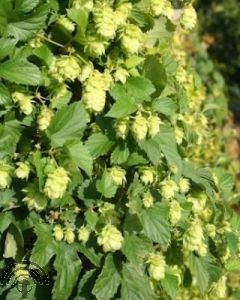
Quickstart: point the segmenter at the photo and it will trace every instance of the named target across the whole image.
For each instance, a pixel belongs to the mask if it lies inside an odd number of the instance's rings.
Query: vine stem
[[[65,48],[65,46],[59,43],[54,41],[47,37],[40,34],[37,34],[37,36],[49,42],[50,43],[51,43],[62,48]]]

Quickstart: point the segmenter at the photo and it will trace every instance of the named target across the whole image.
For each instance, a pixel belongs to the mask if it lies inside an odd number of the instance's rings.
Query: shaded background
[[[240,123],[240,0],[197,0],[197,8],[199,16],[199,29],[205,41],[209,46],[208,51],[210,56],[218,69],[223,75],[225,79],[229,98],[229,105],[234,114],[236,121]]]

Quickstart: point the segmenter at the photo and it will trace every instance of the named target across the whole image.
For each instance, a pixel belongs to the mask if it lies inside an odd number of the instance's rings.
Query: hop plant
[[[140,49],[143,45],[144,39],[144,35],[140,28],[133,24],[129,24],[125,26],[125,27],[121,37],[121,44],[124,51],[126,51],[127,54],[133,54],[138,53]]]
[[[78,240],[84,243],[86,243],[89,239],[91,231],[86,227],[85,226],[81,226],[83,227],[79,228],[78,233]]]
[[[39,129],[42,131],[46,130],[50,124],[51,120],[53,116],[53,111],[50,109],[46,107],[44,107],[41,111],[38,117],[38,121],[37,119]]]
[[[20,163],[17,163],[18,167],[15,171],[15,174],[18,178],[23,179],[28,179],[29,174],[30,172],[30,168],[28,163],[26,162],[27,163],[22,162],[18,162]]]
[[[130,76],[128,71],[125,69],[121,67],[118,67],[115,72],[114,75],[114,77],[115,81],[119,81],[124,84],[129,76]]]
[[[66,170],[62,167],[58,167],[52,172],[48,174],[44,189],[44,193],[52,200],[58,199],[62,198],[67,189],[68,184],[70,181],[70,179]]]
[[[186,193],[189,191],[190,187],[190,181],[186,178],[180,178],[179,183],[179,188],[180,192],[185,194]]]
[[[73,0],[72,5],[73,8],[78,9],[83,9],[87,11],[88,12],[92,11],[94,6],[93,0]]]
[[[121,233],[114,225],[108,224],[102,230],[99,236],[98,237],[98,244],[103,247],[104,252],[114,252],[122,248],[123,237]]]
[[[213,291],[212,293],[216,295],[218,298],[219,299],[226,299],[227,293],[227,278],[226,276],[222,276],[218,281],[219,282],[214,283],[213,286]]]
[[[69,226],[65,228],[64,233],[64,239],[68,244],[72,244],[73,243],[75,239],[75,235],[74,230],[72,227]]]
[[[224,149],[226,132],[220,128],[225,122],[225,110],[205,110],[217,100],[217,104],[225,101],[223,80],[208,57],[204,42],[198,41],[197,34],[188,32],[196,23],[196,15],[190,0],[173,1],[167,0],[109,0],[31,1],[11,0],[11,5],[0,5],[2,16],[20,16],[19,22],[11,23],[9,17],[1,28],[1,44],[4,50],[0,55],[1,74],[0,93],[1,118],[0,131],[0,229],[1,233],[0,250],[4,255],[0,265],[5,265],[7,257],[22,260],[21,255],[40,261],[54,271],[49,274],[54,289],[46,291],[46,297],[60,300],[74,297],[74,290],[81,289],[80,297],[99,300],[135,297],[141,299],[197,299],[203,298],[232,300],[232,286],[225,292],[230,281],[221,278],[240,256],[240,236],[237,216],[232,208],[238,200],[233,178],[236,167],[229,163]],[[11,288],[4,291],[4,297],[11,297]],[[62,284],[61,278],[70,277]],[[29,253],[22,254],[22,247]]]
[[[129,119],[127,116],[126,118],[118,120],[115,124],[116,133],[117,137],[124,139],[126,139],[127,136],[129,131]]]
[[[81,70],[80,65],[77,59],[73,56],[62,55],[62,56],[57,57],[51,65],[50,68],[50,72],[53,77],[61,83],[65,81],[73,81],[78,78],[79,74],[80,76]]]
[[[148,121],[148,132],[150,136],[151,137],[153,138],[155,136],[159,133],[160,129],[160,124],[162,123],[160,118],[157,116],[152,115],[152,116],[149,117],[147,121]]]
[[[201,222],[197,219],[193,221],[190,226],[186,232],[184,236],[183,241],[184,248],[188,251],[195,251],[201,256],[206,256],[207,252],[207,247],[204,241],[205,240],[204,236]]]
[[[5,163],[2,161],[0,161],[0,189],[4,189],[9,187],[12,181],[12,172],[13,168],[9,165]]]
[[[146,192],[145,194],[144,192],[143,198],[142,202],[143,200],[143,203],[144,207],[147,208],[152,207],[154,203],[154,199],[150,192]]]
[[[188,197],[187,200],[192,203],[192,209],[193,213],[197,216],[204,211],[204,209],[206,206],[207,198],[205,194],[200,194],[193,197]]]
[[[83,101],[87,110],[88,110],[91,112],[99,113],[103,111],[105,106],[106,100],[106,92],[103,90],[99,90],[93,86],[91,86],[90,84],[86,86],[85,89],[83,97]]]
[[[75,29],[75,24],[69,20],[66,16],[61,16],[58,20],[58,24],[60,25],[66,30],[70,32],[73,32]]]
[[[170,18],[172,17],[174,10],[173,12],[173,8],[169,0],[151,0],[150,3],[150,5],[153,15],[156,16],[164,15]]]
[[[161,193],[164,199],[168,200],[174,197],[176,192],[178,192],[179,189],[178,186],[174,180],[170,179],[166,179],[161,182]]]
[[[79,76],[79,80],[82,82],[86,81],[92,74],[94,69],[93,65],[92,63],[88,63],[88,64],[83,65],[81,69],[81,72]]]
[[[183,27],[184,28],[188,30],[191,30],[196,26],[197,22],[197,15],[195,10],[193,6],[191,5],[189,5],[183,9],[183,11],[181,19],[181,24]]]
[[[106,41],[104,41],[101,37],[94,35],[89,35],[87,39],[87,41],[84,49],[87,54],[93,57],[99,57],[105,54],[105,52],[107,45]]]
[[[29,44],[33,49],[41,47],[43,45],[43,41],[41,36],[35,36],[29,43]]]
[[[20,111],[26,115],[30,115],[32,113],[33,109],[32,101],[32,97],[24,93],[15,91],[12,95],[13,101],[19,105]]]
[[[132,9],[132,4],[130,3],[123,3],[116,8],[115,13],[115,21],[117,26],[121,26],[125,25],[130,14]]]
[[[108,5],[109,4],[105,1],[99,1],[95,7],[93,12],[94,16],[95,25],[97,30],[97,33],[103,37],[103,38],[110,39],[114,38],[116,30],[115,16],[112,7]]]
[[[184,136],[184,134],[183,129],[177,126],[176,126],[174,130],[175,131],[175,135],[177,143],[177,144],[181,145],[179,144],[182,144]]]
[[[119,186],[124,184],[126,181],[126,174],[125,170],[121,168],[116,166],[116,167],[111,168],[110,173],[112,179],[115,184]]]
[[[164,257],[160,252],[156,252],[156,253],[151,254],[148,260],[149,266],[148,271],[151,278],[157,281],[158,281],[162,279],[165,277],[166,265],[165,259]]]
[[[136,140],[140,141],[146,139],[146,138],[148,131],[148,123],[147,119],[140,114],[138,114],[135,118],[132,124],[131,128],[133,135],[134,136]]]
[[[83,97],[83,101],[87,110],[91,111],[89,112],[100,113],[104,109],[106,101],[106,92],[110,87],[112,82],[112,78],[110,74],[107,72],[103,73],[99,73],[101,72],[95,70],[85,83]]]
[[[213,239],[215,238],[216,234],[216,226],[213,224],[207,224],[206,227],[207,232],[209,236]]]
[[[53,229],[53,235],[57,242],[58,241],[62,241],[64,237],[64,232],[63,228],[59,225],[55,225]]]
[[[30,211],[33,210],[37,210],[35,211],[40,212],[46,209],[46,198],[45,200],[44,196],[39,198],[38,196],[38,198],[34,197],[36,198],[29,196],[27,196],[23,198],[23,202],[26,203],[27,206]]]
[[[142,182],[146,185],[151,184],[153,183],[156,175],[156,173],[154,169],[150,167],[149,168],[145,167],[147,168],[142,168],[140,172],[141,172],[140,178]]]
[[[182,213],[182,209],[178,201],[174,200],[172,200],[170,204],[169,213],[169,218],[172,225],[176,225],[179,221],[181,219]]]

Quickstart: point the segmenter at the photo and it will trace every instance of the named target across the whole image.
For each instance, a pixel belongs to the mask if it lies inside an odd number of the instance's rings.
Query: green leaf
[[[151,81],[157,89],[158,94],[161,92],[166,85],[167,83],[167,76],[165,70],[163,66],[160,62],[158,58],[155,56],[148,56],[145,61],[143,71],[144,76],[149,79],[151,80]]]
[[[10,5],[0,5],[0,21],[1,19],[0,26],[0,31],[6,36],[12,36],[19,40],[25,40],[29,38],[37,31],[44,27],[48,14],[50,11],[48,4],[41,5],[33,11],[32,10],[37,4],[35,0],[31,3],[26,0],[22,1],[18,1],[14,0],[15,4],[14,6]]]
[[[125,86],[125,87],[129,94],[133,96],[133,97],[137,103],[140,103],[144,101],[150,101],[151,99],[150,95],[154,93],[156,89],[155,88],[151,81],[149,79],[142,77],[133,77],[135,78],[130,78],[126,81]]]
[[[78,280],[79,275],[82,267],[81,262],[76,251],[73,247],[69,245],[63,244],[58,250],[56,258],[54,262],[54,267],[57,272],[57,276],[54,285],[52,293],[53,297],[52,300],[65,300],[69,298]]]
[[[178,68],[178,63],[175,58],[173,54],[171,53],[169,53],[163,56],[165,57],[162,58],[162,62],[168,76],[175,76]]]
[[[58,244],[53,237],[52,232],[51,226],[50,226],[46,224],[37,224],[35,227],[35,232],[37,236],[37,240],[33,248],[31,257],[31,261],[37,264],[42,267],[43,267],[48,264],[48,263],[52,257],[56,254],[58,248],[59,248]]]
[[[39,0],[15,0],[15,11],[26,13],[30,12],[32,10],[39,4]]]
[[[232,191],[234,184],[234,177],[230,174],[226,173],[226,170],[221,168],[216,168],[215,170],[214,168],[214,173],[217,177],[218,181],[218,183],[217,185],[221,192],[227,195]]]
[[[161,156],[160,158],[160,153],[161,149],[158,142],[156,140],[152,139],[147,139],[149,140],[146,140],[139,142],[139,146],[147,155],[150,161],[155,165],[156,165],[159,163]]]
[[[127,104],[126,99],[130,99],[133,98],[136,104],[141,103],[144,101],[150,101],[151,99],[150,95],[154,93],[155,92],[155,88],[151,81],[149,79],[142,77],[132,77],[127,80],[125,84],[117,84],[111,89],[110,93],[113,98],[118,101],[125,99],[125,104],[126,102]]]
[[[161,280],[161,283],[163,287],[169,296],[174,300],[175,300],[177,296],[178,286],[178,278],[175,276],[171,274],[166,273],[164,279]]]
[[[57,97],[52,98],[51,101],[52,108],[55,108],[59,110],[60,109],[66,106],[70,101],[72,97],[72,93],[71,91],[67,91],[65,95],[55,98]]]
[[[75,141],[69,143],[67,143],[66,146],[67,149],[70,157],[78,166],[79,167],[86,172],[86,174],[90,177],[92,173],[93,167],[93,159],[88,150],[86,146],[84,146],[81,142]]]
[[[102,255],[98,254],[96,254],[95,250],[92,248],[88,247],[83,244],[78,244],[77,246],[77,250],[83,254],[94,266],[99,267],[100,267],[100,264]]]
[[[166,210],[158,206],[156,206],[145,210],[144,209],[140,217],[141,222],[143,227],[143,230],[146,236],[154,242],[160,243],[165,246],[167,246],[170,241],[171,236],[170,233],[170,228],[169,224],[167,220],[167,215]]]
[[[196,278],[197,284],[201,291],[201,292],[205,292],[208,289],[209,285],[209,281],[210,279],[208,271],[206,262],[202,258],[198,257],[193,254],[191,254],[189,258],[190,260],[190,268],[192,275]]]
[[[228,261],[225,266],[226,270],[230,272],[237,273],[239,273],[240,271],[240,263],[239,259],[233,259],[229,261]]]
[[[137,66],[144,61],[144,58],[136,55],[132,55],[134,56],[130,56],[128,59],[127,58],[125,62],[126,68],[131,69]]]
[[[86,147],[93,157],[94,158],[98,158],[99,156],[107,154],[108,152],[111,148],[114,143],[105,135],[104,135],[101,133],[97,133],[90,136],[86,143]]]
[[[0,158],[3,158],[4,156],[13,154],[16,150],[16,148],[18,141],[20,137],[20,129],[19,122],[15,120],[11,121],[6,122],[4,125],[2,125],[0,123]]]
[[[210,286],[213,282],[217,282],[220,278],[222,275],[222,266],[219,265],[218,261],[215,261],[213,257],[207,256],[203,258],[205,260],[210,279],[209,284]]]
[[[134,152],[129,155],[126,165],[127,163],[127,166],[142,165],[144,165],[148,163],[148,161],[146,157],[141,153],[135,152]]]
[[[95,283],[96,271],[95,269],[91,269],[93,270],[86,271],[82,277],[81,278],[78,287],[77,295],[75,300],[82,300],[91,299],[92,295],[92,293],[91,293],[94,283]]]
[[[13,196],[15,196],[15,192],[14,190],[6,189],[5,190],[1,190],[0,193],[0,207],[11,207],[11,206],[17,199]]]
[[[42,46],[35,49],[34,49],[33,53],[43,61],[44,61],[47,66],[50,66],[54,58],[54,56],[50,49],[45,45],[42,45]]]
[[[235,256],[237,254],[238,250],[238,236],[232,232],[226,232],[226,238],[229,250],[230,250],[230,254],[233,256]]]
[[[11,211],[8,211],[0,213],[0,231],[2,234],[15,219],[14,216]]]
[[[1,38],[0,41],[0,46],[1,44],[0,51],[0,60],[4,59],[7,56],[11,56],[17,41],[15,39],[7,38],[9,39],[5,38]]]
[[[93,293],[96,297],[99,300],[110,300],[116,294],[119,284],[120,286],[121,281],[121,277],[115,265],[114,261],[113,256],[109,254],[106,258],[105,261],[103,268],[99,276],[98,277],[93,289]]]
[[[111,163],[114,164],[121,164],[127,161],[128,158],[130,153],[128,148],[126,144],[120,144],[116,146],[111,155]]]
[[[0,83],[0,105],[8,106],[12,104],[12,100],[11,95],[7,87],[2,83]]]
[[[150,30],[147,33],[147,38],[145,42],[146,46],[151,48],[161,41],[161,44],[166,43],[170,38],[172,34],[170,29],[168,25],[168,19],[164,16],[160,16],[154,23],[154,27]]]
[[[98,220],[98,214],[92,210],[87,210],[84,215],[85,217],[85,219],[87,223],[90,227],[93,231],[94,230]]]
[[[64,145],[64,143],[75,138],[80,138],[82,135],[87,123],[87,114],[81,102],[75,102],[63,108],[55,114],[52,120],[50,125],[46,131],[47,135],[51,141],[51,144],[55,147],[59,147]]]
[[[146,237],[139,237],[134,234],[130,235],[129,234],[125,234],[124,238],[124,242],[121,250],[126,257],[127,257],[128,261],[137,266],[143,264],[146,258],[149,254],[151,250],[152,244]],[[137,247],[135,246],[138,245]]]
[[[31,85],[35,86],[36,85],[40,85],[41,81],[41,75],[40,71],[37,66],[25,60],[8,60],[0,65],[0,77],[11,82],[13,82],[19,84]]]
[[[160,129],[160,133],[153,139],[158,142],[161,150],[166,158],[169,165],[172,166],[177,166],[180,172],[182,168],[182,161],[180,155],[179,155],[176,143],[175,135],[172,128],[170,126],[166,125],[167,126],[161,126]]]
[[[214,182],[212,177],[211,174],[208,169],[204,168],[195,169],[193,165],[189,162],[184,162],[183,167],[183,175],[188,178],[190,179],[198,185],[204,188],[209,196],[210,198],[213,194],[214,190]]]
[[[123,266],[122,275],[121,297],[121,300],[152,300],[156,299],[153,293],[153,291],[150,285],[148,277],[142,272],[142,270],[131,264],[126,264]]]
[[[112,198],[116,193],[118,188],[113,181],[112,177],[111,176],[107,170],[105,170],[100,181],[99,179],[97,182],[96,188],[97,186],[97,191],[101,193],[105,198]]]
[[[113,105],[109,111],[106,115],[106,116],[114,118],[123,118],[137,111],[138,107],[133,98],[127,97],[129,96],[125,96],[118,100],[113,104]]]
[[[68,9],[67,11],[68,17],[78,25],[78,31],[77,35],[79,34],[84,35],[87,28],[88,22],[88,14],[85,10],[81,9]]]
[[[159,99],[155,99],[152,105],[153,110],[154,110],[160,113],[171,116],[172,115],[177,112],[178,107],[177,102],[169,98],[157,98]]]

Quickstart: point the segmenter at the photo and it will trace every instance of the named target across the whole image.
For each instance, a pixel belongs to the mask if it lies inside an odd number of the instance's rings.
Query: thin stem
[[[80,59],[80,60],[86,64],[88,64],[88,62],[78,54],[75,55]]]
[[[51,43],[62,48],[65,48],[65,46],[59,43],[52,40],[51,39],[40,34],[37,34],[37,36],[49,42],[50,43]]]

